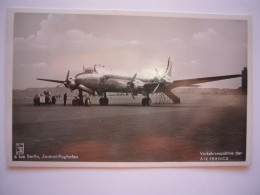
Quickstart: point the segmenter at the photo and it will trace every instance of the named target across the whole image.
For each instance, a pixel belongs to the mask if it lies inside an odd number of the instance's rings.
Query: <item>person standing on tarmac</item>
[[[64,106],[66,106],[67,96],[67,94],[65,92],[63,99],[64,97]]]

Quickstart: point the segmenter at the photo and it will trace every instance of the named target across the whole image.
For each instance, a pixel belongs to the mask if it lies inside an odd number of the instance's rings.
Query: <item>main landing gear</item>
[[[85,105],[86,106],[90,106],[91,104],[91,100],[89,96],[85,99],[85,100],[84,102],[83,94],[81,90],[79,90],[79,95],[72,100],[72,105],[75,106],[81,106]]]
[[[142,105],[145,106],[150,106],[152,102],[150,98],[149,99],[149,95],[148,93],[147,97],[142,99]]]
[[[75,106],[80,106],[84,105],[83,100],[83,94],[81,90],[79,90],[79,95],[72,100],[72,105]]]
[[[109,101],[106,95],[106,93],[104,93],[104,97],[101,97],[99,100],[100,105],[108,105]]]

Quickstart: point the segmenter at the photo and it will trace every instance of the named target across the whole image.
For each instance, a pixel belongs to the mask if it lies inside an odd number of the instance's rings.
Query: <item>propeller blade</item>
[[[156,93],[158,88],[159,88],[159,87],[161,83],[158,83],[158,84],[155,88],[153,92],[154,93]]]
[[[129,87],[133,100],[134,98],[135,100],[134,96],[132,86],[135,79],[137,75],[137,73],[135,73],[135,74],[131,80],[132,81],[128,82],[127,86]]]
[[[68,82],[69,80],[69,71],[68,71],[65,82]]]
[[[130,89],[131,95],[133,99],[135,99],[134,96],[133,92],[131,87],[129,87]]]
[[[71,91],[69,84],[70,86],[69,76],[69,72],[71,71],[68,71],[66,78],[66,80],[64,82],[65,87],[69,88]]]
[[[45,79],[37,78],[37,80],[48,81],[49,82],[60,83],[64,83],[64,81],[56,80],[49,79]]]
[[[130,82],[131,82],[132,84],[135,79],[137,75],[137,73],[135,73],[135,74]]]

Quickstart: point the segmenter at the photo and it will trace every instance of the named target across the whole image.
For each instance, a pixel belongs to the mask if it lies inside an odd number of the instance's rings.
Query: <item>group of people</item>
[[[55,96],[51,96],[49,92],[48,91],[44,91],[44,93],[42,94],[36,94],[34,98],[34,105],[43,105],[52,104],[56,104],[56,98]],[[66,92],[63,96],[63,105],[66,106],[67,102],[67,94]]]
[[[56,98],[55,96],[51,96],[51,95],[48,91],[44,91],[44,93],[42,94],[36,94],[34,97],[33,102],[34,100],[34,105],[44,105],[55,104],[56,102]]]

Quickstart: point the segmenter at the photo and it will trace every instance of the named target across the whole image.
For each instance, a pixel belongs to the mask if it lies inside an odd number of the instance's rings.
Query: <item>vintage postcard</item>
[[[149,12],[60,10],[43,9],[9,9],[7,14],[6,85],[6,107],[7,165],[17,167],[171,167],[204,166],[249,166],[251,159],[251,115],[252,109],[251,94],[251,17],[247,16],[163,13]]]

